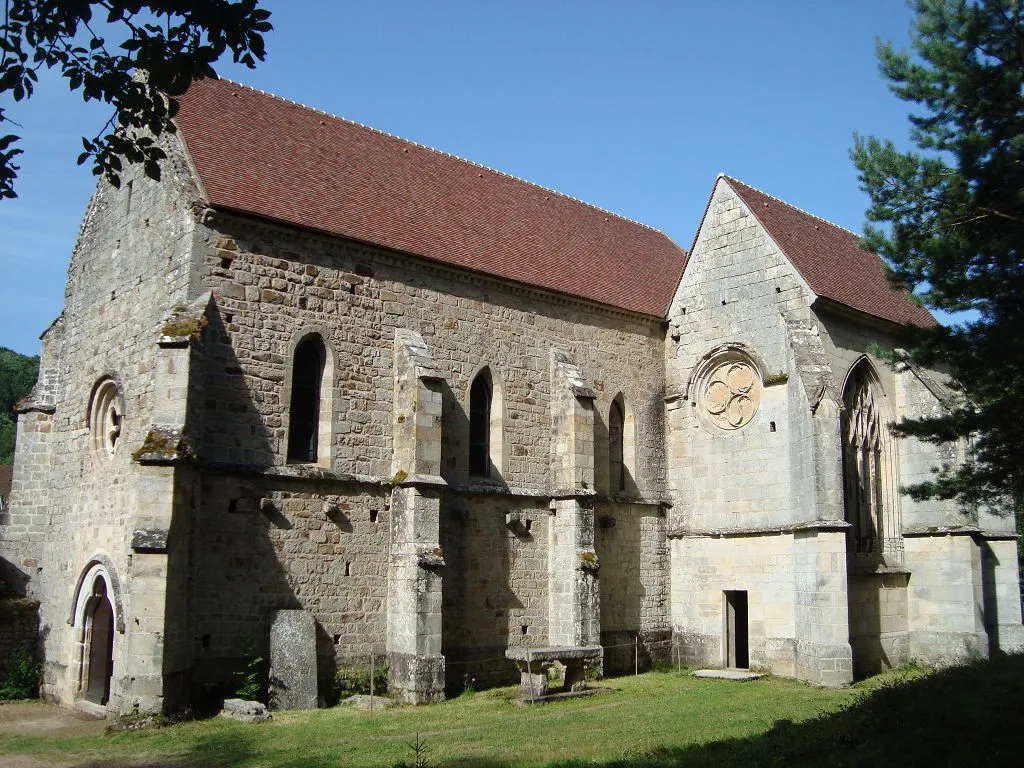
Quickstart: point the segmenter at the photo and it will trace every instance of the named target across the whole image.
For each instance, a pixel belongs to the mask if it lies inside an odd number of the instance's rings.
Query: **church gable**
[[[928,311],[915,302],[906,291],[894,288],[886,281],[883,262],[877,255],[862,249],[857,235],[766,194],[735,179],[724,177],[729,185],[766,230],[817,296],[850,308],[900,325],[911,324],[926,327],[934,325],[935,321]]]

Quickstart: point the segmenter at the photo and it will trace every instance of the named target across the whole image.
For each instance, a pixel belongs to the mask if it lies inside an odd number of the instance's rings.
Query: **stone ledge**
[[[603,653],[602,645],[592,646],[555,646],[533,647],[518,647],[508,648],[505,652],[506,658],[519,662],[546,662],[581,659],[589,659],[598,657]]]
[[[758,526],[712,529],[693,529],[683,526],[671,527],[667,534],[669,538],[718,538],[735,536],[758,535],[777,535],[796,532],[821,530],[828,531],[844,531],[850,527],[849,523],[839,520],[815,520],[811,521],[803,521],[787,525],[771,526]]]
[[[758,679],[765,675],[740,669],[704,669],[702,670],[696,670],[693,674],[694,677],[706,679],[719,679],[737,681],[746,681]]]
[[[902,535],[905,537],[919,537],[961,535],[975,535],[980,534],[984,535],[979,527],[974,525],[965,525],[963,526],[934,526],[928,527],[924,526],[908,528],[904,530]],[[1016,535],[1011,535],[1010,538],[1016,538]]]

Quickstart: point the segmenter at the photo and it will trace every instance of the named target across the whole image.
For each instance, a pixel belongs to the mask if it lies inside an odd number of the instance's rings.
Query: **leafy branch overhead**
[[[174,132],[172,119],[178,106],[172,97],[184,93],[193,80],[216,76],[213,64],[229,51],[233,61],[251,68],[266,56],[263,35],[272,29],[269,11],[257,7],[257,0],[4,0],[0,30],[0,97],[10,93],[16,103],[32,97],[42,68],[59,70],[72,91],[80,92],[85,101],[103,101],[114,107],[110,120],[91,138],[84,138],[79,165],[92,160],[94,173],[119,186],[124,161],[142,164],[147,175],[158,180],[164,155],[156,140],[165,132]],[[19,135],[0,135],[0,198],[15,197]],[[0,107],[0,123],[17,124],[4,107]]]
[[[1024,35],[1021,0],[914,0],[913,55],[883,43],[878,50],[882,72],[896,96],[915,105],[910,136],[918,151],[900,152],[892,142],[858,136],[851,154],[871,203],[865,245],[887,259],[894,283],[917,292],[931,309],[970,313],[953,326],[914,330],[903,361],[946,370],[963,390],[943,415],[905,419],[895,426],[898,433],[935,443],[962,439],[971,448],[965,464],[941,467],[934,477],[909,489],[915,497],[957,498],[968,504],[1024,497],[1024,423],[1018,418],[1024,395],[1024,158]]]

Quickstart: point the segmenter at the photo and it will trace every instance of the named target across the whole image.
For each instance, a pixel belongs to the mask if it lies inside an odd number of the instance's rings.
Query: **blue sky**
[[[906,48],[911,13],[899,0],[758,0],[647,2],[398,2],[352,3],[275,0],[261,3],[273,12],[267,61],[252,71],[225,64],[221,75],[510,173],[655,227],[688,249],[717,172],[726,173],[842,226],[860,232],[867,203],[847,155],[854,131],[905,140],[909,107],[892,96],[879,74],[873,51],[877,36]],[[93,136],[110,116],[105,106],[84,104],[56,78],[44,77],[36,96],[28,103],[4,102],[24,139],[17,201],[0,201],[0,344],[26,354],[38,354],[38,336],[61,311],[68,260],[95,180],[88,168],[75,166],[82,135]]]

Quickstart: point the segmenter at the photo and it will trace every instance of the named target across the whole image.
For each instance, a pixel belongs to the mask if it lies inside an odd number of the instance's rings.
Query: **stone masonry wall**
[[[448,482],[463,486],[468,480],[468,390],[475,373],[488,365],[502,397],[504,461],[499,482],[511,486],[544,490],[548,485],[550,446],[550,350],[554,347],[571,356],[593,383],[599,395],[596,409],[605,419],[612,399],[619,391],[635,407],[639,440],[635,480],[641,494],[658,497],[663,485],[661,397],[663,393],[661,330],[658,321],[600,309],[356,245],[226,218],[215,221],[221,232],[206,245],[204,285],[215,293],[229,345],[220,349],[207,407],[208,428],[200,449],[206,459],[268,465],[285,464],[288,404],[281,397],[282,384],[287,386],[292,342],[307,330],[321,331],[335,359],[332,467],[337,472],[390,477],[392,413],[392,347],[395,327],[420,332],[449,386],[445,399],[442,473]]]
[[[595,505],[595,546],[600,565],[599,583],[601,600],[601,640],[604,647],[604,674],[632,673],[636,664],[642,669],[648,667],[652,660],[669,658],[671,636],[669,616],[667,519],[664,509],[657,506],[602,503]],[[639,662],[637,657],[637,641],[639,646]]]
[[[669,484],[674,516],[688,529],[734,529],[784,525],[816,517],[813,500],[799,491],[813,479],[813,432],[808,425],[810,414],[794,345],[792,324],[809,319],[809,300],[804,283],[724,182],[718,183],[699,237],[672,305],[666,363],[670,394],[668,417]],[[739,345],[758,368],[764,385],[757,411],[747,425],[732,431],[718,429],[700,415],[693,376],[704,357],[727,344]]]
[[[68,627],[76,582],[91,558],[101,553],[109,558],[126,588],[123,610],[131,615],[131,535],[138,498],[134,482],[139,470],[130,457],[148,431],[151,411],[153,354],[160,329],[176,302],[186,300],[190,282],[190,258],[195,221],[189,203],[194,194],[177,154],[164,170],[165,182],[155,185],[135,170],[125,173],[120,191],[102,181],[89,205],[69,268],[65,305],[60,323],[43,338],[42,371],[47,403],[56,409],[51,419],[48,462],[30,454],[36,441],[20,440],[16,465],[30,467],[32,475],[15,481],[10,520],[15,527],[35,508],[35,498],[48,498],[43,545],[31,590],[41,598],[47,661],[43,688],[44,694],[67,702],[77,693],[74,644],[82,627]],[[86,417],[94,384],[105,375],[117,381],[125,405],[119,445],[113,456],[99,455],[92,449]],[[126,649],[124,634],[115,633],[113,703],[115,709],[133,706],[121,696]]]
[[[813,294],[753,215],[731,190],[726,179],[718,180],[699,235],[670,311],[667,346],[669,491],[673,505],[669,523],[672,558],[672,623],[683,657],[699,663],[723,664],[724,590],[748,592],[750,663],[781,674],[798,675],[826,684],[841,684],[850,674],[845,598],[845,563],[836,564],[831,532],[818,536],[814,528],[842,526],[843,512],[835,383],[818,324],[810,308]],[[756,369],[761,387],[757,409],[736,428],[723,428],[703,405],[705,378],[731,360]]]
[[[380,485],[299,481],[273,477],[209,474],[201,480],[202,503],[195,518],[192,606],[195,625],[193,652],[196,682],[212,691],[231,688],[231,673],[256,656],[266,659],[270,614],[276,609],[301,608],[312,612],[316,621],[318,668],[322,696],[328,693],[336,667],[361,663],[372,654],[383,655],[386,635],[388,540],[390,520],[390,491]]]
[[[545,498],[513,498],[492,494],[449,493],[442,504],[441,543],[446,562],[443,584],[443,652],[446,658],[449,695],[460,692],[467,683],[478,687],[512,683],[518,679],[515,665],[503,657],[506,647],[547,645],[548,639],[548,505]]]

